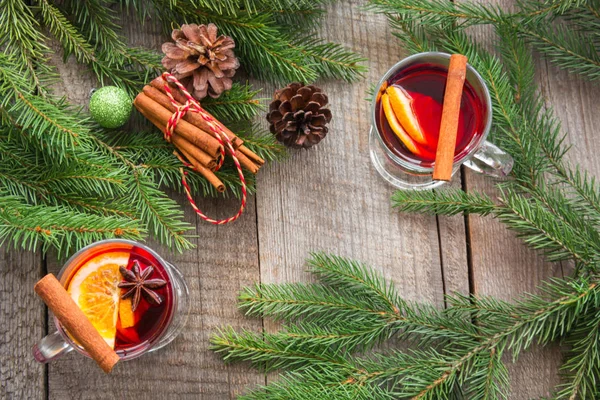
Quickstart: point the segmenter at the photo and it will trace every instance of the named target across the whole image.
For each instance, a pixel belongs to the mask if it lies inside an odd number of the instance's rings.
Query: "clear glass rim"
[[[451,55],[443,52],[424,52],[417,53],[402,59],[392,66],[382,77],[379,81],[376,87],[376,91],[371,102],[371,115],[372,127],[375,131],[378,138],[390,159],[402,167],[410,171],[421,173],[433,173],[433,165],[430,167],[419,165],[402,158],[392,152],[382,138],[376,122],[376,113],[377,93],[381,87],[390,77],[406,67],[422,59],[435,58],[449,60]],[[490,94],[487,85],[479,73],[469,64],[467,64],[467,69],[475,78],[476,82],[468,80],[471,85],[482,90],[483,94],[483,101],[487,110],[487,119],[484,126],[483,134],[475,138],[467,145],[463,151],[463,155],[457,155],[461,158],[455,158],[453,163],[459,165],[470,159],[477,151],[486,140],[491,128],[492,120],[492,103]]]
[[[144,244],[135,241],[124,239],[106,239],[95,242],[84,247],[72,255],[64,264],[56,277],[60,281],[63,274],[69,266],[78,256],[91,249],[100,245],[104,245],[114,243],[131,245],[140,248],[149,253],[162,265],[167,274],[172,286],[174,277],[170,269],[175,267],[165,260],[155,251]],[[155,344],[159,343],[162,337],[166,334],[178,308],[177,305],[178,300],[174,290],[172,288],[173,296],[172,309],[169,315],[169,319],[165,321],[165,325],[159,335],[153,338],[148,346],[144,346],[134,347],[126,353],[120,356],[121,360],[129,360],[137,357],[151,350]],[[64,330],[58,319],[54,316],[54,323],[58,331],[63,338],[70,346],[81,354],[89,358],[91,357],[82,347],[73,342],[69,336]]]

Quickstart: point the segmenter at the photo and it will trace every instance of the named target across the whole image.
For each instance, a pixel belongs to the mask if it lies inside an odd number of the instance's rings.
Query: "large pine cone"
[[[270,123],[270,131],[275,135],[276,139],[286,146],[294,148],[309,148],[318,143],[325,137],[328,131],[326,124],[331,121],[332,117],[331,111],[327,108],[328,98],[319,88],[313,85],[305,86],[301,83],[293,83],[275,92],[274,99],[271,103],[267,119]]]
[[[223,91],[231,89],[232,83],[231,79],[240,65],[233,51],[235,44],[232,38],[222,35],[217,37],[217,26],[211,23],[207,26],[194,24],[182,25],[181,29],[172,30],[172,38],[176,43],[169,42],[162,44],[162,51],[166,54],[161,63],[165,68],[185,85],[187,89],[196,99],[201,100],[208,95],[214,98],[218,98]]]

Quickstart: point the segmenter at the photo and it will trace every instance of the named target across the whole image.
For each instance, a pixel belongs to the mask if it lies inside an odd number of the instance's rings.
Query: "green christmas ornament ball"
[[[126,91],[120,88],[113,86],[106,86],[95,91],[92,95],[89,104],[89,110],[92,117],[97,123],[106,128],[116,128],[125,124],[129,118],[132,110],[132,102]]]

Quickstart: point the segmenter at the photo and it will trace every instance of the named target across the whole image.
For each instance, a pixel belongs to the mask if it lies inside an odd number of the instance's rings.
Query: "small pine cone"
[[[267,119],[270,124],[270,130],[275,136],[278,141],[289,147],[296,148],[309,148],[319,143],[326,135],[328,131],[326,124],[331,121],[332,117],[331,111],[327,108],[328,98],[319,88],[313,85],[304,86],[300,83],[292,83],[284,88],[275,92],[274,99],[271,103]]]
[[[217,27],[212,23],[208,25],[185,24],[179,29],[172,30],[172,38],[175,43],[169,42],[162,44],[162,51],[166,54],[162,61],[162,65],[181,82],[196,99],[200,100],[207,96],[218,98],[223,91],[231,89],[232,85],[232,78],[240,64],[233,51],[235,44],[232,38],[222,35],[217,37]]]

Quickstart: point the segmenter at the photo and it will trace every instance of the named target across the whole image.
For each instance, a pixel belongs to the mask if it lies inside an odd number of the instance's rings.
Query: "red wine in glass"
[[[107,244],[99,247],[92,247],[78,257],[76,262],[67,269],[68,276],[65,285],[72,297],[77,293],[76,297],[103,284],[110,285],[109,290],[115,290],[119,297],[118,312],[114,342],[108,338],[118,355],[123,357],[132,352],[139,352],[151,347],[153,343],[157,341],[169,325],[174,308],[173,286],[168,273],[160,261],[145,249],[127,244],[118,243],[113,246]],[[122,295],[128,290],[115,287],[117,283],[126,282],[124,276],[117,269],[122,266],[131,272],[136,264],[141,274],[152,267],[152,273],[143,278],[147,280],[163,280],[165,284],[152,290],[159,300],[150,302],[145,296],[140,296],[140,301],[134,311],[130,301],[124,303]],[[102,303],[98,306],[92,305],[92,311],[102,316],[103,310],[93,308],[102,308]],[[128,315],[129,325],[126,325],[123,311]],[[112,313],[114,308],[105,307],[107,313]],[[79,276],[84,275],[85,279],[78,279],[78,271],[83,271]],[[84,313],[91,312],[83,308]],[[78,306],[83,306],[80,299]]]
[[[418,164],[424,167],[430,167],[435,160],[441,119],[444,93],[447,75],[447,68],[438,65],[422,63],[410,66],[394,74],[380,88],[375,111],[376,125],[385,144],[395,155],[412,163]],[[467,80],[464,86],[461,103],[455,156],[468,153],[468,145],[484,133],[485,126],[484,107],[482,100],[477,96],[475,91]],[[410,110],[416,119],[422,136],[418,141],[411,141],[411,137],[404,136],[404,140],[394,131],[382,105],[382,95],[395,88],[399,88],[410,101]],[[402,118],[398,117],[396,121],[403,122]],[[410,132],[409,128],[404,130]]]
[[[119,320],[117,324],[117,331],[115,343],[115,351],[126,350],[132,346],[136,347],[151,340],[159,335],[166,326],[166,321],[169,321],[173,298],[172,293],[172,289],[169,277],[164,268],[153,256],[142,249],[134,247],[131,252],[127,269],[131,270],[136,261],[142,271],[153,266],[153,273],[146,279],[160,279],[165,281],[166,285],[153,291],[162,299],[161,304],[151,304],[142,296],[139,304],[134,313],[134,317],[135,325],[127,328],[122,327]]]

